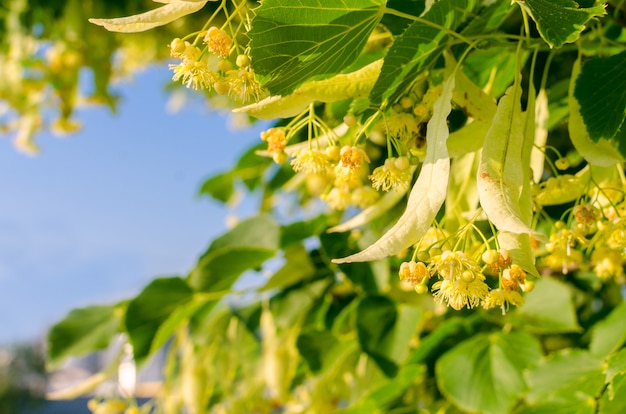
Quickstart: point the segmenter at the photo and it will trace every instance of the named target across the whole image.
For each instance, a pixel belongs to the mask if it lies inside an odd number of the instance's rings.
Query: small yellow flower
[[[377,190],[381,190],[386,192],[390,190],[399,191],[408,189],[412,176],[408,159],[405,157],[401,157],[397,158],[386,158],[384,165],[377,167],[369,177],[372,182],[372,186]]]
[[[230,54],[230,50],[232,43],[232,39],[227,32],[223,30],[216,27],[212,27],[208,29],[208,30],[203,40],[207,45],[210,52],[225,57]]]
[[[341,211],[347,209],[351,204],[352,198],[352,194],[348,186],[343,186],[337,187],[335,186],[326,194],[322,196],[322,199],[333,209]]]
[[[524,303],[523,298],[520,293],[516,290],[511,291],[504,289],[494,289],[489,292],[483,302],[483,309],[490,309],[500,307],[504,314],[508,309],[509,305],[520,306]]]
[[[487,295],[489,291],[489,287],[484,281],[485,277],[481,273],[472,274],[473,278],[465,277],[454,280],[445,279],[437,282],[433,285],[434,297],[439,303],[445,303],[454,309],[459,310],[464,307],[471,308],[478,306]]]
[[[593,266],[593,270],[599,278],[605,279],[614,278],[622,278],[624,275],[624,270],[623,266],[624,260],[621,251],[605,248],[596,249],[592,254],[591,259]]]
[[[335,173],[339,181],[349,181],[359,176],[362,167],[365,163],[369,163],[370,161],[364,150],[358,147],[352,146],[343,146],[340,151],[340,160],[335,169]]]
[[[265,92],[255,77],[254,72],[251,68],[239,68],[241,69],[232,70],[227,73],[227,77],[230,88],[229,96],[238,101],[244,103],[252,101],[256,102],[260,100],[265,96]]]
[[[353,189],[352,192],[351,204],[360,208],[366,208],[372,205],[377,201],[379,197],[379,193],[370,186],[362,185],[364,186],[359,186]]]
[[[287,141],[284,129],[280,128],[269,128],[268,130],[261,132],[260,136],[262,140],[268,142],[268,148],[267,150],[277,164],[281,164],[287,160],[287,155],[284,151],[286,147]]]
[[[185,59],[179,65],[169,65],[169,68],[173,70],[174,73],[172,79],[174,82],[182,79],[182,83],[188,88],[196,89],[209,89],[217,79],[218,75],[210,70],[206,62],[202,60],[200,61],[194,61]]]
[[[324,175],[332,171],[332,165],[326,153],[313,149],[305,149],[307,150],[298,151],[295,157],[291,162],[294,171],[310,174]]]
[[[416,118],[410,113],[401,112],[390,115],[386,120],[385,123],[388,134],[401,140],[407,145],[411,147],[415,137],[419,135],[419,126]]]
[[[431,275],[426,266],[423,262],[409,261],[411,262],[403,262],[400,267],[399,274],[400,280],[404,280],[413,286],[420,284],[426,278],[430,278]]]

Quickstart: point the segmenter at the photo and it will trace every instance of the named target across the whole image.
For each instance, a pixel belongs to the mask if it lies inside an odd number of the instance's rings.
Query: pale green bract
[[[351,98],[362,98],[367,97],[378,77],[383,63],[383,59],[379,59],[354,72],[337,75],[325,80],[307,82],[300,86],[292,93],[286,96],[271,96],[259,102],[235,109],[234,112],[243,112],[260,119],[269,120],[280,118],[287,118],[295,116],[302,112],[310,103],[317,101],[326,103],[335,102]]]
[[[451,76],[443,83],[443,90],[441,95],[434,104],[432,117],[427,126],[427,153],[418,178],[410,193],[406,210],[395,225],[384,234],[377,242],[360,252],[341,259],[334,259],[333,263],[346,263],[376,260],[396,254],[415,243],[427,232],[440,208],[445,200],[450,170],[450,160],[446,144],[449,133],[447,118],[451,111],[451,103],[455,80],[455,76]]]
[[[501,231],[507,231],[518,234],[537,234],[525,222],[519,203],[525,178],[524,167],[522,163],[522,155],[524,139],[524,122],[520,103],[521,87],[518,81],[514,86],[510,87],[499,103],[492,125],[487,134],[484,144],[477,176],[477,181],[481,206],[492,223]]]
[[[581,61],[579,57],[573,65],[570,83],[568,100],[569,114],[568,130],[572,143],[576,149],[590,164],[605,167],[611,166],[625,161],[616,147],[610,140],[602,138],[596,143],[591,139],[583,118],[580,111],[580,105],[574,94],[575,85],[581,69]]]
[[[95,18],[89,19],[91,23],[102,26],[109,31],[130,33],[131,32],[139,32],[144,31],[167,24],[179,18],[197,11],[203,8],[208,1],[218,1],[216,0],[153,0],[158,3],[165,3],[166,5],[144,13],[120,18],[106,19],[99,19]]]

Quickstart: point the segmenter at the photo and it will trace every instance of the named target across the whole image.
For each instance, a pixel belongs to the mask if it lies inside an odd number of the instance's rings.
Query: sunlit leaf
[[[217,1],[215,0],[172,0],[168,2],[160,1],[159,2],[168,4],[144,13],[126,17],[109,19],[100,19],[96,18],[88,19],[91,23],[102,26],[109,31],[120,32],[139,32],[144,31],[167,24],[184,16],[195,12],[203,8],[208,1]]]
[[[439,388],[449,399],[462,409],[470,412],[493,413],[501,413],[510,412],[515,403],[521,398],[525,390],[523,371],[538,362],[541,357],[541,349],[537,340],[528,334],[517,332],[484,334],[477,335],[461,343],[445,354],[438,360],[435,366]]]
[[[526,378],[530,388],[525,399],[531,407],[548,403],[559,404],[563,403],[570,404],[575,400],[583,407],[589,403],[594,404],[594,399],[604,385],[604,376],[602,370],[603,359],[591,355],[588,351],[571,349],[555,353],[543,361],[533,369],[529,371]],[[592,411],[582,410],[583,413]]]
[[[605,15],[604,7],[600,4],[587,8],[581,8],[578,3],[571,0],[513,0],[525,9],[528,14],[532,17],[542,38],[552,47],[559,48],[564,44],[574,42],[579,38],[581,32],[585,29],[585,25],[594,17]]]
[[[190,275],[190,283],[195,289],[209,292],[224,291],[229,289],[240,274],[249,269],[253,269],[259,266],[266,260],[275,255],[279,245],[280,233],[278,224],[267,216],[258,216],[243,221],[227,233],[214,240],[208,249],[202,256]]]
[[[576,95],[576,90],[577,80],[580,74],[580,57],[573,65],[570,83],[568,100],[569,114],[568,130],[572,143],[576,149],[590,164],[601,166],[610,166],[624,161],[624,157],[620,154],[616,143],[608,139],[600,137],[598,139],[592,140],[584,118],[581,113],[581,106]],[[612,108],[609,112],[614,114],[615,112]]]
[[[141,293],[129,303],[124,322],[132,345],[135,359],[139,362],[143,362],[150,354],[154,338],[163,323],[169,318],[172,313],[192,299],[193,291],[185,281],[177,276],[172,278],[161,278],[155,279],[143,289]]]
[[[336,263],[345,263],[375,260],[395,254],[417,242],[427,231],[445,199],[450,167],[450,161],[446,144],[449,133],[447,118],[451,110],[451,101],[455,78],[451,77],[444,82],[442,94],[434,104],[432,117],[427,126],[427,153],[417,180],[410,193],[406,210],[394,226],[390,229],[375,243],[359,253],[340,259],[332,260]]]
[[[48,358],[51,369],[56,367],[68,357],[73,356],[80,356],[106,348],[120,331],[125,305],[113,305],[111,306],[92,306],[73,310],[61,321],[55,324],[48,333]]]
[[[621,302],[607,317],[593,326],[592,331],[591,342],[589,348],[592,354],[600,356],[605,356],[619,349],[626,341],[626,302]]]
[[[268,88],[271,94],[286,96],[295,90],[299,85],[308,80],[330,77],[341,72],[355,61],[382,16],[384,2],[380,0],[303,0],[296,2],[285,0],[266,0],[256,9],[252,28],[249,32],[252,59],[255,71],[261,78],[264,87]]]
[[[602,397],[599,401],[599,408],[597,412],[603,414],[621,414],[626,412],[626,398],[623,396],[626,395],[626,373],[622,373],[615,376],[612,381],[607,390],[603,393]]]
[[[397,89],[407,78],[411,77],[436,59],[444,49],[445,41],[449,36],[444,28],[454,30],[468,15],[468,10],[472,9],[473,0],[443,0],[434,3],[428,12],[421,16],[421,20],[413,22],[401,35],[396,37],[393,44],[384,59],[384,63],[379,77],[370,94],[370,100],[375,103],[380,103],[395,93]]]
[[[537,281],[533,290],[524,296],[525,302],[519,309],[514,316],[520,318],[520,325],[530,331],[540,333],[567,333],[580,332],[581,328],[578,323],[574,306],[571,289],[566,285],[561,282],[548,278],[542,278]]]
[[[285,249],[284,253],[286,261],[285,265],[272,275],[265,286],[261,290],[286,288],[285,287],[292,285],[310,277],[315,274],[316,269],[313,264],[309,253],[302,244],[292,244]]]
[[[215,175],[204,181],[199,191],[199,195],[208,195],[215,199],[227,204],[232,198],[234,194],[234,185],[233,174],[230,172]]]

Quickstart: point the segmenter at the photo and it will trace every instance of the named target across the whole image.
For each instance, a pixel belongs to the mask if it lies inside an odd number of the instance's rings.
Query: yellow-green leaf
[[[161,3],[166,3],[166,5],[150,11],[135,15],[120,18],[106,19],[100,19],[96,18],[88,19],[91,23],[102,26],[109,31],[118,32],[140,32],[164,25],[184,16],[195,12],[203,8],[209,0],[178,0],[164,1],[155,1]]]
[[[444,82],[442,94],[434,104],[432,117],[427,126],[427,154],[418,178],[410,193],[406,210],[395,225],[390,229],[375,243],[359,253],[340,259],[332,260],[336,263],[360,262],[381,259],[395,254],[417,242],[427,231],[445,199],[450,169],[450,161],[446,144],[449,133],[447,118],[451,110],[452,92],[454,88],[455,79],[452,75]]]

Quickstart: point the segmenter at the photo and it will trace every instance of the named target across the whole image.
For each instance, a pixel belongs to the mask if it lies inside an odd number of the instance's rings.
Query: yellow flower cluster
[[[233,39],[225,30],[215,27],[210,27],[204,34],[202,40],[206,47],[201,50],[197,45],[199,36],[194,43],[177,38],[170,43],[170,53],[173,58],[181,59],[178,64],[170,64],[169,68],[173,71],[173,81],[181,81],[188,88],[196,90],[213,90],[220,95],[227,95],[239,104],[262,99],[266,94],[255,77],[254,72],[250,65],[250,57],[245,54],[238,54],[235,60],[237,67],[233,67],[233,63],[228,58],[232,52]],[[216,65],[212,65],[211,55],[220,58]]]

